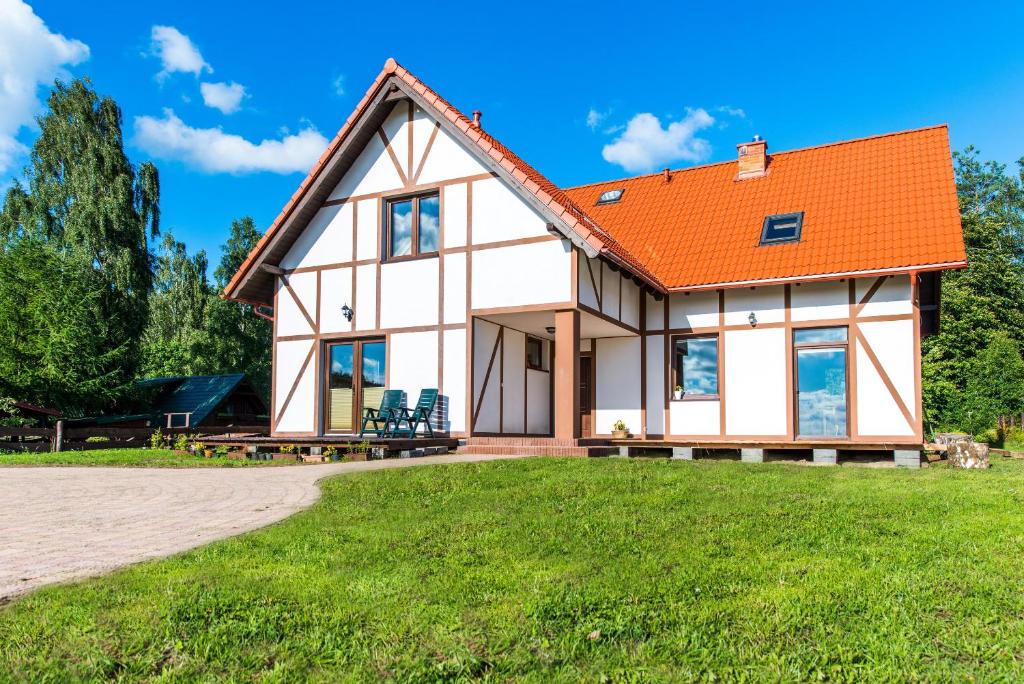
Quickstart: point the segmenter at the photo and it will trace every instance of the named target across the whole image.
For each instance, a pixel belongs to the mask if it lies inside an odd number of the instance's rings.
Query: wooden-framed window
[[[544,360],[544,344],[542,339],[528,335],[526,337],[526,367],[531,370],[546,371]]]
[[[719,334],[710,335],[693,335],[673,337],[673,386],[672,393],[673,399],[684,400],[710,400],[719,398],[720,371],[719,356]]]
[[[440,233],[440,196],[438,191],[428,193],[385,200],[385,246],[388,259],[412,258],[437,254],[439,249]]]
[[[848,330],[847,326],[798,328],[793,330],[794,376],[796,434],[797,438],[830,439],[843,439],[849,436],[847,415],[849,401]]]

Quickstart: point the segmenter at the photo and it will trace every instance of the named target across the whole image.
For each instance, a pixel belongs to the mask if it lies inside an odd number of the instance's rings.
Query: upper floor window
[[[767,216],[764,221],[760,243],[761,246],[781,243],[800,242],[804,212],[790,213]]]
[[[438,252],[439,246],[440,208],[439,193],[433,193],[398,199],[388,200],[386,215],[387,220],[386,231],[387,254],[389,258],[426,255]]]
[[[526,337],[526,365],[528,369],[545,371],[543,348],[544,349],[543,341],[539,338],[528,335]]]

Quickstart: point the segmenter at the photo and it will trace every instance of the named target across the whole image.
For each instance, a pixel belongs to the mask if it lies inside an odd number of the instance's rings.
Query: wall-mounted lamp
[[[555,333],[556,329],[554,326],[547,326],[545,329],[547,333],[552,335]]]
[[[351,322],[353,318],[354,313],[353,309],[349,307],[347,303],[342,306],[341,312],[347,322]]]
[[[749,322],[752,327],[756,327],[757,323],[757,319],[755,313],[751,312],[748,317]]]

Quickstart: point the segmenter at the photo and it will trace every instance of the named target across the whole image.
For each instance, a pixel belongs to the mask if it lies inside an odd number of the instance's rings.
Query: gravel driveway
[[[508,456],[454,455],[352,463],[278,467],[177,469],[84,467],[0,467],[0,601],[45,584],[100,574],[139,561],[165,556],[271,524],[313,504],[321,496],[316,481],[335,474],[435,464],[486,461]]]

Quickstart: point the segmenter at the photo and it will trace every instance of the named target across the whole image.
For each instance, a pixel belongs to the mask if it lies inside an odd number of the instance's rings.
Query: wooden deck
[[[923,445],[918,443],[884,442],[867,442],[844,440],[825,440],[769,441],[713,441],[678,439],[650,439],[631,438],[619,440],[612,439],[607,442],[617,447],[627,447],[661,449],[677,447],[686,447],[698,449],[717,450],[757,449],[776,451],[835,450],[843,452],[910,450],[923,451]]]
[[[361,436],[355,435],[296,436],[273,437],[264,435],[242,434],[230,434],[204,438],[204,444],[234,446],[259,450],[267,450],[286,445],[294,445],[305,448],[320,448],[332,446],[340,450],[366,442],[370,450],[387,455],[399,454],[405,452],[443,453],[455,450],[459,444],[458,438],[443,436],[407,438],[383,438],[372,435]]]

